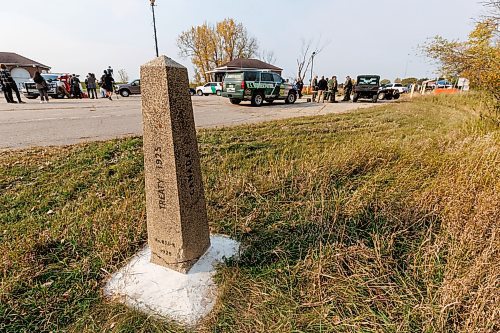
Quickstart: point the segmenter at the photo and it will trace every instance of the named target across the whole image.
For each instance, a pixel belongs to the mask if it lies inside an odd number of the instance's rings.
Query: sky
[[[324,46],[323,51],[315,58],[314,73],[319,75],[343,77],[361,74],[378,74],[391,80],[402,77],[435,77],[436,67],[422,56],[418,47],[429,38],[438,34],[448,39],[465,39],[474,25],[474,20],[485,12],[479,0],[419,0],[415,1],[395,0],[318,0],[314,1],[296,0],[157,0],[155,6],[160,54],[166,55],[187,67],[192,79],[193,71],[190,59],[181,57],[176,43],[177,35],[195,25],[217,22],[226,18],[232,18],[244,24],[250,35],[257,39],[261,50],[272,51],[276,58],[275,65],[284,69],[283,77],[295,78],[297,70],[296,60],[299,56],[303,40],[312,40]],[[155,57],[151,8],[148,0],[0,0],[4,30],[0,40],[0,51],[17,53],[52,67],[52,72],[69,72],[83,75],[89,72],[100,73],[110,65],[116,72],[123,68],[132,80],[139,77],[140,66]]]

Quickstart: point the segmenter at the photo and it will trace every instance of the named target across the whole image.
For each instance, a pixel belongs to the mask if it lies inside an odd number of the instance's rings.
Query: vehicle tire
[[[294,104],[296,100],[297,99],[296,94],[293,93],[289,93],[289,94],[285,100],[285,103],[288,104]]]
[[[266,102],[269,104],[271,104],[275,101],[272,99],[267,99]]]
[[[356,103],[358,101],[358,97],[359,98],[357,93],[353,94],[353,100],[352,98],[353,103]]]
[[[258,107],[262,106],[262,105],[264,101],[264,96],[262,92],[257,92],[252,96],[251,103],[252,105]]]
[[[378,95],[376,94],[372,96],[372,101],[373,103],[377,103],[378,99]]]
[[[237,105],[241,103],[241,101],[242,100],[238,99],[231,98],[229,99],[231,103]]]
[[[384,92],[380,92],[379,94],[378,92],[378,100],[384,100],[386,98],[386,94]]]
[[[194,92],[190,90],[189,89],[189,94],[190,96],[194,96],[195,94],[195,92]]]
[[[219,90],[217,90],[216,93],[217,96],[221,96],[221,91]]]
[[[203,94],[202,90],[198,90],[197,93],[198,96],[203,96]]]
[[[122,97],[129,97],[130,95],[130,91],[129,91],[125,89],[123,90],[122,90],[119,92]]]
[[[395,92],[393,96],[394,100],[396,100],[400,98],[400,96],[399,92]]]

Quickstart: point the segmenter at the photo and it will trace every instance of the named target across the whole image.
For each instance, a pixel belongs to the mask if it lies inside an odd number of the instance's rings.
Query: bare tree
[[[487,14],[483,16],[483,19],[485,19],[489,20],[494,24],[496,25],[496,28],[494,32],[495,35],[498,39],[500,37],[500,33],[499,29],[500,25],[500,0],[487,0],[482,2],[482,3],[487,9]]]
[[[121,82],[127,82],[129,81],[129,77],[127,73],[124,69],[120,69],[119,71],[118,69],[118,73],[120,81]]]
[[[301,52],[297,61],[298,70],[297,74],[297,78],[303,81],[309,69],[312,65],[313,57],[312,55],[316,56],[324,50],[328,43],[321,43],[321,38],[315,43],[313,39],[306,40],[302,38]]]
[[[259,59],[267,63],[272,64],[274,65],[276,62],[276,58],[273,51],[263,50],[259,53]]]

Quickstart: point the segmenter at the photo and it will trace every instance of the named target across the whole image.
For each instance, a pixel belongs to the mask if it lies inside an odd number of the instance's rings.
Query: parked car
[[[385,87],[381,87],[378,92],[378,96],[377,99],[380,100],[392,100],[392,99],[396,100],[400,98],[400,94],[398,89]]]
[[[397,90],[400,94],[409,92],[408,91],[408,88],[404,86],[400,83],[391,83],[384,85],[383,88],[388,89],[392,89]]]
[[[357,79],[356,83],[353,89],[354,94],[353,95],[353,102],[356,103],[360,99],[370,99],[374,103],[376,103],[378,99],[378,93],[380,85],[380,76],[376,75],[359,75]]]
[[[129,83],[123,84],[119,84],[115,86],[115,92],[123,97],[128,97],[131,95],[136,94],[140,94],[141,92],[140,83],[140,79],[135,79],[137,80],[132,81]]]
[[[64,98],[65,95],[63,90],[60,88],[64,87],[65,90],[69,92],[70,90],[68,79],[69,75],[65,73],[45,73],[40,75],[47,81],[48,89],[48,95],[53,98]],[[26,98],[31,99],[35,99],[39,97],[39,93],[37,89],[36,90],[36,85],[32,78],[23,84],[21,91]],[[79,89],[82,89],[81,84]]]
[[[271,104],[276,100],[283,100],[288,104],[293,104],[297,98],[297,91],[294,85],[287,82],[279,75],[269,71],[247,70],[228,72],[225,76],[223,84],[222,97],[228,98],[232,104],[239,104],[243,101],[250,101],[253,106],[261,106],[265,100]]]
[[[219,96],[221,95],[222,90],[222,86],[220,82],[209,82],[202,86],[200,86],[196,87],[196,92],[198,96],[207,96],[211,94],[215,94]]]
[[[137,79],[129,83],[116,85],[115,90],[116,93],[119,94],[123,97],[128,97],[131,95],[137,94],[141,94],[141,79]],[[188,89],[189,93],[192,97],[196,93],[195,89],[191,88]]]

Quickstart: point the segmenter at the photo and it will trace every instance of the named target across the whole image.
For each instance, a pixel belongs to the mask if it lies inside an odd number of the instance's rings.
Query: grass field
[[[220,268],[216,278],[221,290],[217,307],[195,332],[500,332],[500,129],[478,116],[483,110],[477,96],[423,97],[413,102],[389,104],[345,114],[287,120],[251,126],[201,131],[199,137],[211,232],[230,235],[244,244],[240,259]],[[180,327],[133,312],[120,305],[106,302],[100,291],[106,279],[146,243],[143,166],[140,137],[59,148],[43,148],[1,153],[0,162],[0,332],[185,332]]]

